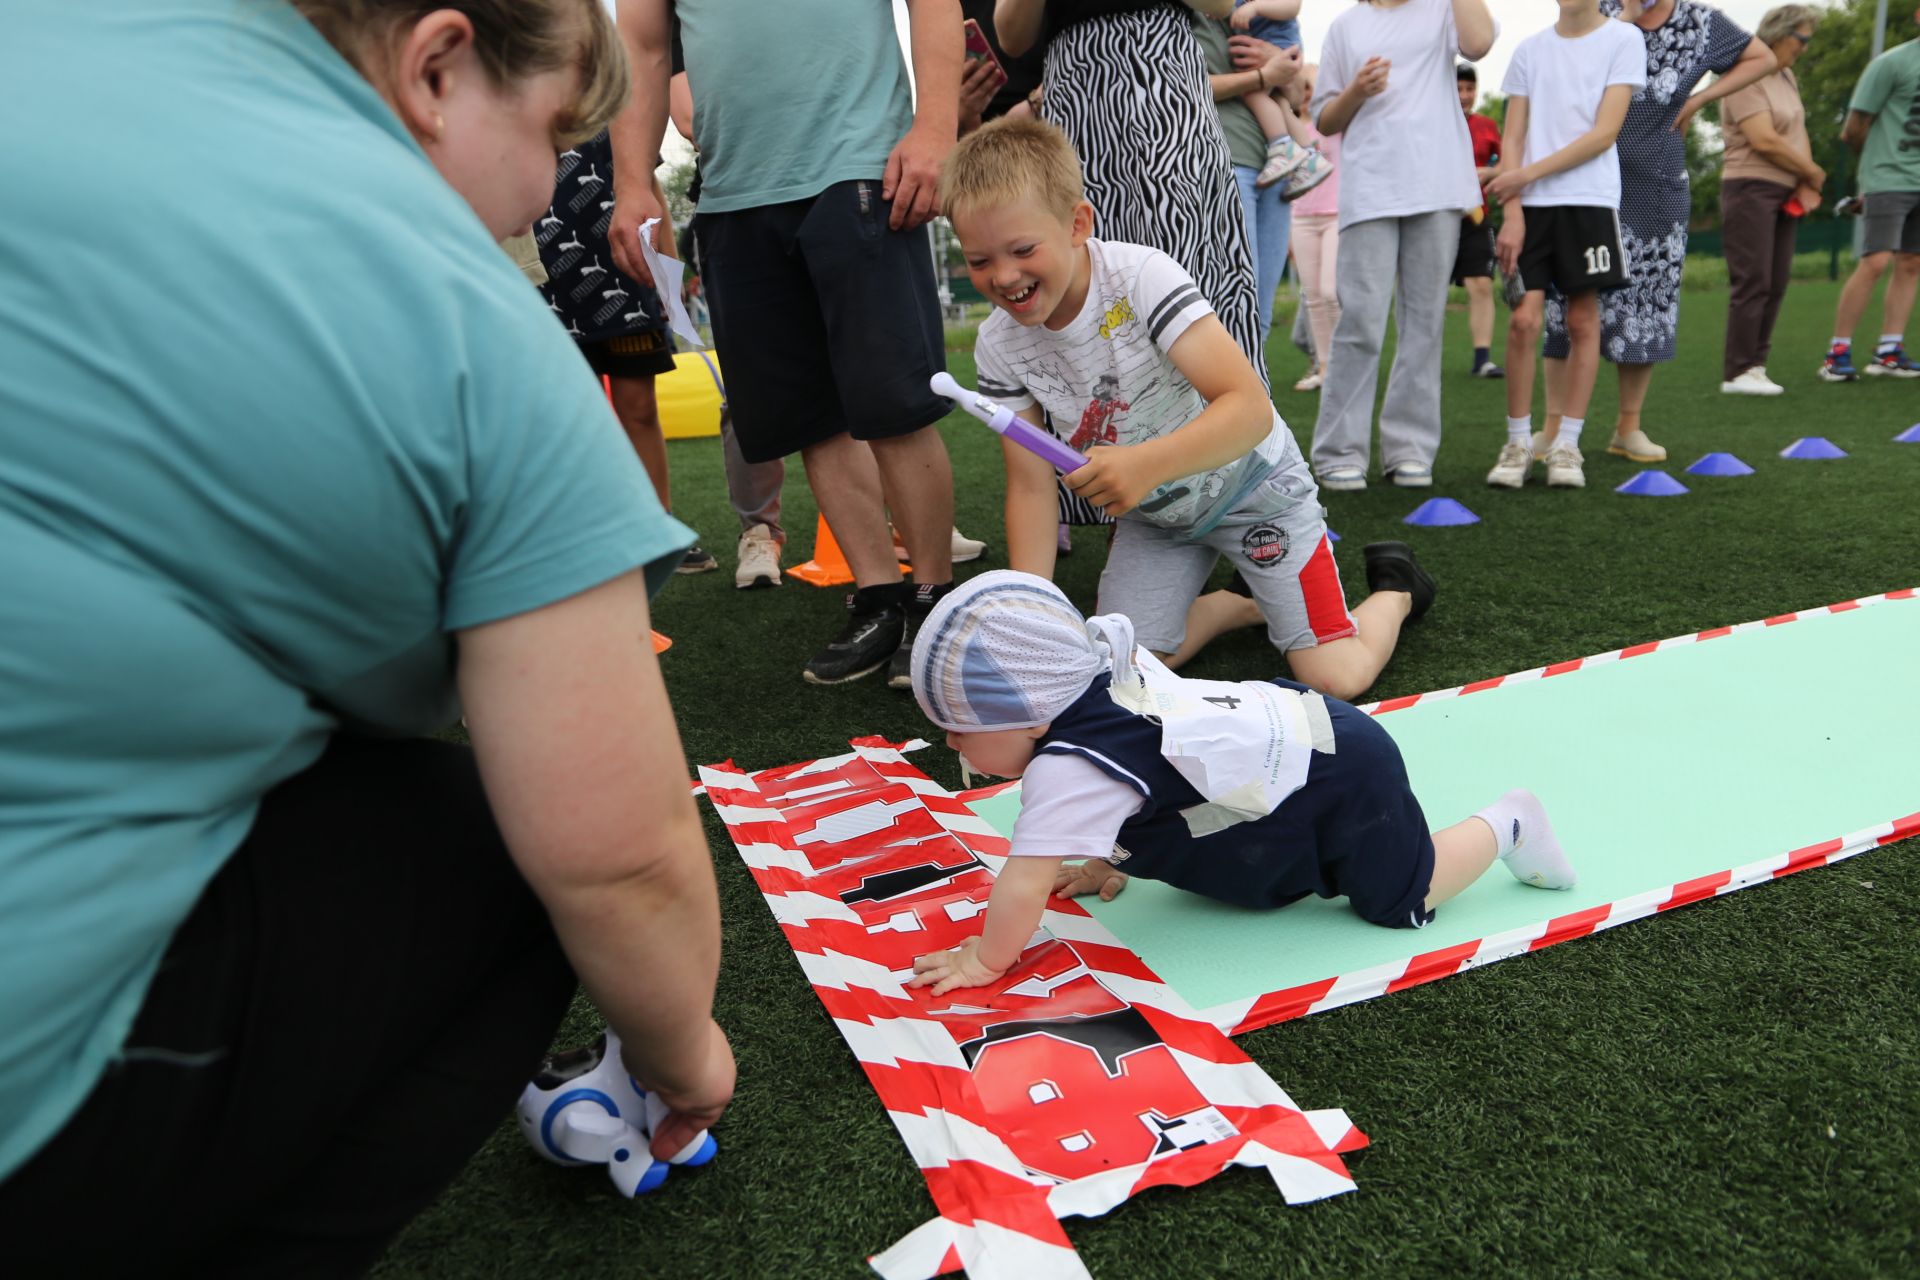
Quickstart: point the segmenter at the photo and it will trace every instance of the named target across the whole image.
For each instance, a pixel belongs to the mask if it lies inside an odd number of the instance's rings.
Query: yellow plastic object
[[[724,386],[715,354],[710,351],[683,351],[675,354],[675,371],[655,378],[655,387],[659,416],[666,439],[710,438],[719,434],[721,413],[724,402]]]

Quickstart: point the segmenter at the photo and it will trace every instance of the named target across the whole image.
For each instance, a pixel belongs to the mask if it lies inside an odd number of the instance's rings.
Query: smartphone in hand
[[[993,64],[1003,83],[1007,77],[1004,67],[995,54],[982,29],[976,20],[969,18],[964,21],[965,45],[965,58],[970,61],[984,60]]]

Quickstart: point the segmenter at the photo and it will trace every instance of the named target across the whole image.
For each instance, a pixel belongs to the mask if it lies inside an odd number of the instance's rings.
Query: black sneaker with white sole
[[[699,543],[696,542],[686,550],[674,571],[678,574],[696,574],[711,571],[717,568],[717,559]]]
[[[803,680],[818,685],[834,685],[854,681],[884,666],[900,648],[906,625],[906,611],[898,602],[902,591],[897,585],[859,589],[847,597],[848,621],[837,636],[812,658],[803,670]]]
[[[1418,562],[1411,547],[1404,542],[1387,541],[1368,544],[1362,549],[1369,592],[1388,591],[1406,591],[1412,596],[1412,607],[1407,621],[1412,622],[1423,616],[1432,605],[1437,594],[1437,582]]]
[[[939,599],[952,590],[952,583],[944,584],[916,584],[906,606],[906,619],[901,642],[889,663],[887,684],[890,688],[906,690],[911,688],[911,664],[913,644],[919,628]]]

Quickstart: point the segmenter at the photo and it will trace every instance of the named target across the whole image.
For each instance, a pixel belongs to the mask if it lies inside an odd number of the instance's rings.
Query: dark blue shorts
[[[931,375],[945,370],[943,329],[927,228],[895,231],[888,227],[891,208],[877,179],[836,183],[811,199],[701,215],[694,224],[719,361],[725,371],[734,435],[746,460],[756,462],[776,460],[845,432],[864,441],[908,435],[944,418],[950,406],[928,388]]]
[[[1411,789],[1399,748],[1373,717],[1342,701],[1326,698],[1336,751],[1312,754],[1306,783],[1271,814],[1197,839],[1184,833],[1184,820],[1171,810],[1159,814],[1131,840],[1128,827],[1118,837],[1128,854],[1120,869],[1237,905],[1268,910],[1309,896],[1346,897],[1361,918],[1386,927],[1422,927],[1433,918],[1424,905],[1434,873],[1434,847],[1426,819]],[[1306,686],[1274,679],[1277,686],[1305,692]]]

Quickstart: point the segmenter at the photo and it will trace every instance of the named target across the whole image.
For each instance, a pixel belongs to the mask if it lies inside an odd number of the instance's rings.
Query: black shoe
[[[1388,541],[1368,544],[1362,549],[1369,592],[1388,591],[1406,591],[1412,596],[1412,606],[1407,621],[1411,622],[1419,619],[1431,608],[1437,593],[1437,582],[1419,563],[1411,547],[1403,542]]]
[[[1484,379],[1504,379],[1506,375],[1502,367],[1492,362],[1488,361],[1472,371],[1472,376]]]
[[[896,601],[898,588],[864,588],[846,597],[850,618],[835,639],[813,657],[803,670],[803,680],[818,685],[834,685],[854,681],[880,668],[899,650],[906,625],[906,612]]]
[[[887,683],[890,688],[905,690],[911,689],[911,667],[913,644],[919,628],[940,598],[951,590],[951,584],[920,584],[915,586],[906,608],[905,624],[900,645],[889,662]]]
[[[717,559],[700,544],[696,542],[686,550],[679,564],[674,567],[677,574],[697,574],[717,569]]]

